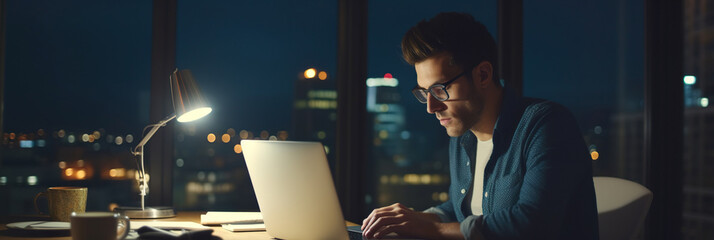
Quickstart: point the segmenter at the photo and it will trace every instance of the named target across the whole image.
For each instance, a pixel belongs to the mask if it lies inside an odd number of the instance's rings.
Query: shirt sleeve
[[[460,224],[460,230],[465,239],[470,240],[486,240],[481,233],[480,229],[482,228],[480,226],[483,222],[483,215],[471,215],[464,219]]]
[[[456,222],[456,218],[453,206],[453,205],[450,198],[449,200],[437,206],[429,208],[423,211],[425,213],[432,213],[437,215],[442,220],[440,221],[446,223],[449,222]]]

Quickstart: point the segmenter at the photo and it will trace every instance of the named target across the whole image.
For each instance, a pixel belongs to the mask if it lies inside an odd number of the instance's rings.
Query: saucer
[[[11,229],[15,229],[33,231],[66,231],[70,230],[70,222],[48,221],[28,221],[26,222],[19,222],[6,224],[7,228]]]

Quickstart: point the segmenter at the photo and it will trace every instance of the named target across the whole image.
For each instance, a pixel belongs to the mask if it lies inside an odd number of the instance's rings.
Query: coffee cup
[[[70,214],[73,212],[85,212],[86,206],[88,188],[82,187],[50,187],[45,191],[37,194],[34,199],[35,208],[38,214],[44,214],[39,210],[38,203],[38,199],[44,195],[47,199],[50,218],[55,221],[70,222]]]
[[[71,215],[71,235],[73,240],[118,240],[126,238],[130,230],[130,221],[127,216],[112,212],[73,212]]]

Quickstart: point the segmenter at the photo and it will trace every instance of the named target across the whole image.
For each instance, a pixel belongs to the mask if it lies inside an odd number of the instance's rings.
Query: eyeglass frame
[[[435,84],[430,86],[426,89],[420,88],[417,84],[412,90],[412,92],[415,97],[420,103],[425,104],[428,102],[428,93],[429,93],[441,102],[446,101],[450,98],[450,94],[448,92],[446,88],[452,83],[458,79],[470,73],[470,69],[468,69],[449,80],[443,83],[439,84]],[[441,87],[447,97],[442,100],[433,93],[432,89],[438,88],[436,87]],[[422,96],[426,96],[423,102],[417,94],[422,94]]]

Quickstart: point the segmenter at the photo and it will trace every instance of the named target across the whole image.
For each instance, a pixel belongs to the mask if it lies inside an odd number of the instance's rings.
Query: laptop
[[[241,144],[247,167],[254,189],[267,233],[273,237],[281,239],[362,239],[360,227],[351,227],[349,236],[339,203],[323,145],[317,142],[277,141],[255,140],[242,140]]]

